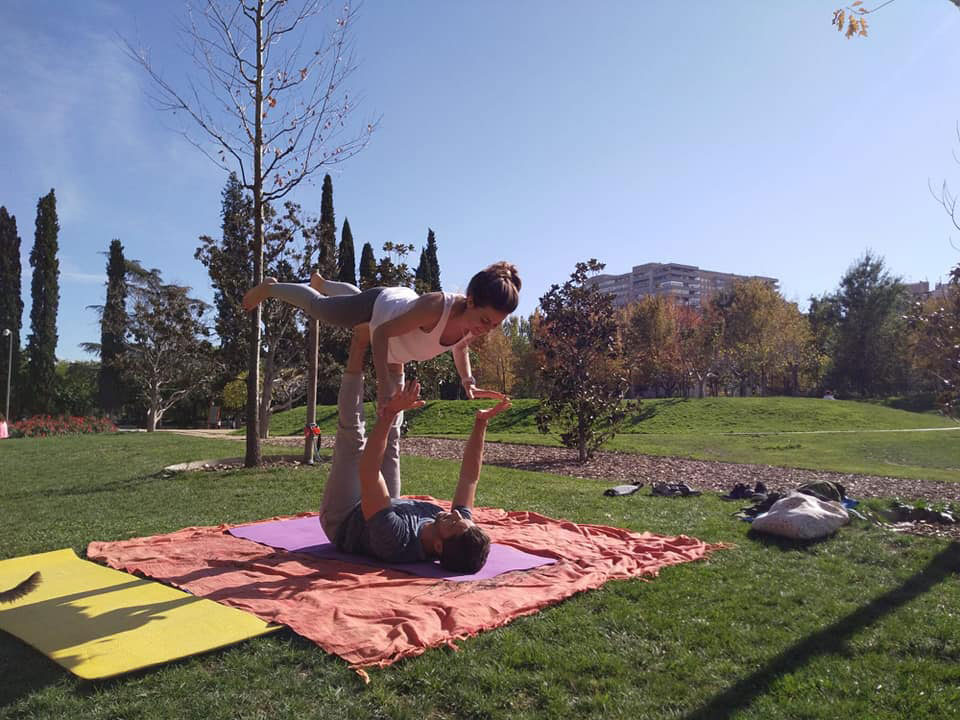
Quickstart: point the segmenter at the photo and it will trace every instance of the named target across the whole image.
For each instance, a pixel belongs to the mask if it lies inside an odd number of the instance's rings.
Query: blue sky
[[[947,0],[898,0],[871,17],[871,37],[846,40],[829,25],[836,2],[507,2],[366,1],[354,30],[359,67],[349,86],[364,98],[356,122],[382,115],[382,122],[364,152],[332,170],[337,224],[348,216],[357,246],[395,241],[423,245],[428,226],[436,231],[444,288],[462,289],[474,271],[499,258],[516,262],[524,281],[520,312],[530,313],[551,283],[564,281],[577,261],[596,256],[615,274],[645,262],[682,262],[714,270],[779,277],[784,296],[801,302],[835,288],[844,270],[869,247],[886,258],[889,268],[909,281],[941,279],[960,258],[960,236],[927,189],[948,179],[960,190],[957,125],[960,115],[960,12]],[[200,234],[220,235],[220,194],[226,176],[177,134],[175,118],[157,112],[147,100],[148,79],[122,53],[117,33],[144,45],[174,84],[193,71],[177,43],[183,4],[140,0],[5,0],[0,6],[0,99],[2,103],[0,201],[16,217],[22,244],[25,343],[29,330],[30,254],[37,199],[55,187],[60,221],[61,288],[58,357],[86,359],[78,344],[99,339],[98,317],[85,307],[103,302],[105,251],[112,238],[121,238],[127,254],[211,299],[208,276],[193,256]],[[319,211],[319,181],[295,197],[308,211]]]

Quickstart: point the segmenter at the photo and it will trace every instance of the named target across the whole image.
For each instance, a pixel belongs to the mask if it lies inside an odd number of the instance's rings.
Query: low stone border
[[[206,470],[210,471],[232,469],[240,469],[244,467],[245,457],[214,459],[192,461],[171,465],[162,469],[164,473],[173,473]],[[304,465],[302,453],[297,455],[262,455],[262,465],[284,464]]]

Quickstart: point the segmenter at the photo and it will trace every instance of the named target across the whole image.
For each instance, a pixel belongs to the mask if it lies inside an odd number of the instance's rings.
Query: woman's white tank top
[[[463,296],[444,292],[444,305],[442,314],[435,326],[428,334],[417,328],[403,335],[391,337],[388,342],[388,362],[393,363],[428,360],[448,350],[471,337],[469,333],[453,345],[442,345],[440,339],[455,301]],[[413,289],[404,287],[387,287],[380,293],[375,302],[370,323],[371,332],[384,323],[408,311],[419,297]]]

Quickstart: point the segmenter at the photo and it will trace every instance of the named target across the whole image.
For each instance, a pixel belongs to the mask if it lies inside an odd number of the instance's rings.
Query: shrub
[[[117,428],[109,419],[96,417],[60,416],[37,415],[12,424],[13,436],[40,437],[95,433],[116,432]]]

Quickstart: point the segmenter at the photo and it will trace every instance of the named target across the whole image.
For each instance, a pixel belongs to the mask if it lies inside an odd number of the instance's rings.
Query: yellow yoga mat
[[[248,613],[200,598],[156,582],[82,560],[70,548],[0,561],[0,590],[11,588],[37,570],[43,577],[36,589],[13,603],[0,606],[0,628],[29,644],[81,678],[90,679],[106,678],[236,643],[242,640],[276,631],[283,626],[267,623]]]

